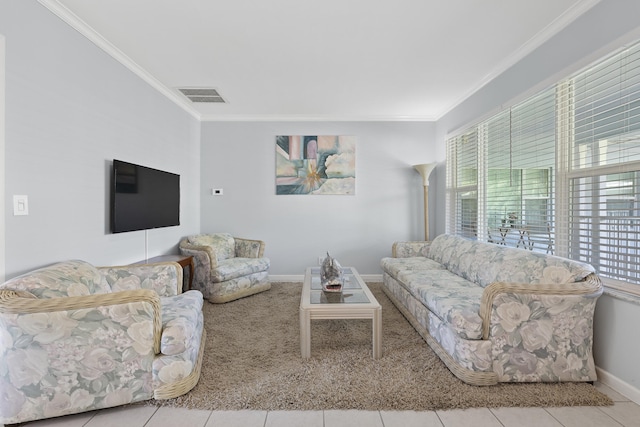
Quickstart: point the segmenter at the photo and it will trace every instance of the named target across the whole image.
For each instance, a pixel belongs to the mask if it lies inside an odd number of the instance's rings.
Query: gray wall
[[[0,258],[0,282],[4,282],[5,276],[5,192],[5,162],[4,158],[5,150],[5,68],[5,40],[4,35],[0,34],[0,172]]]
[[[434,124],[421,122],[207,122],[202,125],[201,227],[203,232],[227,231],[242,237],[261,239],[266,242],[266,254],[272,261],[271,275],[302,275],[306,266],[317,265],[318,257],[328,251],[344,265],[354,266],[361,274],[381,274],[379,259],[390,254],[394,240],[424,239],[422,208],[423,204],[422,178],[410,165],[434,161]],[[275,135],[297,135],[356,135],[356,196],[275,195]],[[210,196],[210,188],[223,188],[224,196]]]
[[[64,259],[79,258],[100,265],[130,263],[151,256],[176,250],[180,237],[199,230],[199,154],[200,125],[197,120],[168,100],[35,1],[0,0],[0,33],[6,37],[6,176],[5,199],[6,225],[6,276],[11,277],[36,267]],[[181,174],[181,226],[113,235],[109,233],[109,193],[110,161],[115,158]],[[29,195],[29,216],[12,216],[12,195]]]
[[[487,117],[502,106],[506,107],[550,85],[629,42],[640,39],[640,2],[631,0],[604,0],[574,22],[568,27],[455,108],[437,122],[436,140],[444,141],[447,134]],[[640,305],[605,295],[598,301],[595,323],[595,357],[597,366],[633,388],[634,397],[640,399],[640,370],[638,366],[640,351],[640,341],[629,329],[640,323]],[[444,200],[440,201],[436,215],[438,229],[444,230]],[[439,193],[444,195],[444,176],[439,181]],[[614,21],[615,25],[605,25]]]

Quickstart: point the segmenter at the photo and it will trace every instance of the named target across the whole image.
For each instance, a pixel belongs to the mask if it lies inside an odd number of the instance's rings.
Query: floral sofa
[[[195,267],[193,288],[200,290],[203,294],[205,299],[213,303],[225,303],[271,289],[268,275],[270,266],[270,260],[264,256],[265,242],[258,240],[254,240],[235,237],[228,233],[213,233],[188,236],[180,241],[179,247],[182,254],[193,256]]]
[[[24,274],[0,285],[0,423],[10,424],[110,407],[153,398],[166,399],[186,393],[196,385],[200,375],[205,334],[203,326],[202,295],[198,290],[181,293],[182,269],[177,263],[166,263],[118,267],[97,268],[83,261],[75,260],[59,263]]]
[[[551,255],[475,241],[452,235],[440,235],[430,242],[395,242],[392,257],[382,258],[384,291],[454,374],[465,382],[476,385],[490,385],[500,382],[525,382],[596,381],[596,374],[592,351],[594,310],[597,298],[603,293],[602,285],[592,266]]]

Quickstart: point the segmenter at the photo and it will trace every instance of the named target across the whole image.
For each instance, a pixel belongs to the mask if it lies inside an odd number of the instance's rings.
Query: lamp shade
[[[423,185],[428,187],[429,183],[429,177],[435,167],[436,167],[437,163],[430,163],[426,164],[420,164],[412,166],[421,174],[421,175],[423,179]]]

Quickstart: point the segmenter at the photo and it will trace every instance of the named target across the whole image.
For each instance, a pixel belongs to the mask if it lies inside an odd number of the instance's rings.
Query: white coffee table
[[[345,283],[341,294],[330,294],[322,291],[320,280],[320,267],[310,267],[306,269],[300,304],[300,329],[301,351],[302,358],[310,358],[311,344],[310,328],[311,320],[320,319],[372,319],[372,353],[374,359],[379,359],[382,355],[382,308],[356,270],[352,267],[343,267]]]

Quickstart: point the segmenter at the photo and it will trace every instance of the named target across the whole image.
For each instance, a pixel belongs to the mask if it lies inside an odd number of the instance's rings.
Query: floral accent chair
[[[10,280],[0,286],[0,423],[11,424],[105,408],[151,399],[167,399],[181,395],[192,389],[199,380],[205,335],[202,310],[203,301],[202,294],[195,290],[181,293],[182,269],[176,262],[130,266],[97,268],[84,261],[72,260],[39,269]]]
[[[264,257],[265,242],[258,240],[253,240],[235,237],[228,233],[207,234],[193,235],[183,239],[179,245],[182,255],[190,255],[194,257],[195,271],[193,283],[193,288],[201,291],[206,299],[213,303],[224,303],[268,290],[271,286],[268,277],[268,271],[270,267],[270,260]]]

